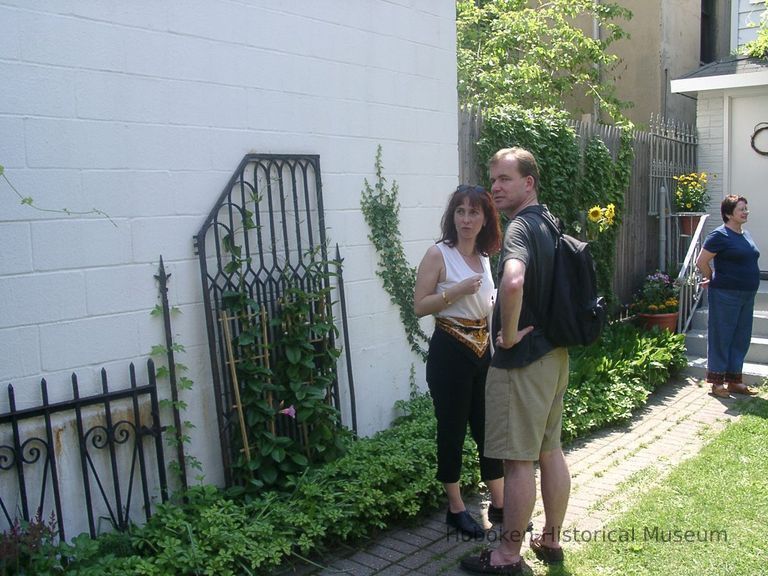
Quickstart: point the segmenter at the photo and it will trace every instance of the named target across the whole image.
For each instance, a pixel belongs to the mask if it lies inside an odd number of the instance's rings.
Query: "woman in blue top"
[[[703,285],[709,289],[707,381],[712,387],[712,394],[718,397],[729,397],[729,393],[755,395],[758,391],[742,383],[742,367],[751,339],[755,295],[760,283],[758,260],[760,254],[748,231],[742,228],[747,221],[749,212],[746,198],[730,194],[721,202],[721,212],[724,224],[711,232],[706,238],[696,264],[704,278]]]

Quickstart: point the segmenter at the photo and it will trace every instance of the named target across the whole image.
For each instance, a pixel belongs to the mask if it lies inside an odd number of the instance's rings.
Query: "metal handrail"
[[[700,219],[693,235],[684,260],[677,278],[679,291],[678,333],[684,333],[689,329],[694,313],[703,295],[703,289],[700,283],[700,277],[695,265],[702,248],[702,234],[709,214],[703,214]]]

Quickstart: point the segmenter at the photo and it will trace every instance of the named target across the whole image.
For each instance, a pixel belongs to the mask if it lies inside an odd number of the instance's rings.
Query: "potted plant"
[[[677,182],[675,192],[675,208],[678,215],[682,234],[691,235],[697,224],[701,214],[706,212],[710,199],[707,189],[708,176],[706,172],[682,174],[672,178]]]
[[[633,302],[630,307],[631,311],[635,313],[642,325],[649,329],[655,326],[667,329],[672,332],[676,331],[679,305],[678,294],[678,288],[675,282],[665,273],[657,271],[646,277],[641,288],[636,294]]]

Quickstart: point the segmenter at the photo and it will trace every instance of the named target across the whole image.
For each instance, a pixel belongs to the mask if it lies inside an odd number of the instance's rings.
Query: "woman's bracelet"
[[[448,299],[447,294],[447,290],[444,290],[442,293],[442,299],[444,303],[448,306],[452,305],[451,304],[451,301]]]

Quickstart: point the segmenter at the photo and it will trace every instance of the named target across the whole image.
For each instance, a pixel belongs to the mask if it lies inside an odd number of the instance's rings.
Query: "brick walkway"
[[[572,478],[572,491],[565,523],[565,528],[583,534],[601,528],[607,520],[628,506],[627,493],[636,494],[657,482],[675,465],[694,454],[736,414],[731,408],[734,399],[719,400],[707,394],[708,389],[692,377],[665,385],[653,394],[648,404],[625,426],[602,431],[569,446],[566,455]],[[458,565],[459,559],[477,548],[482,543],[462,541],[454,532],[448,532],[444,523],[444,510],[427,515],[423,522],[413,527],[391,529],[359,547],[336,551],[335,556],[317,561],[323,567],[308,565],[290,567],[279,571],[281,575],[295,574],[321,576],[336,574],[393,576],[403,574],[443,575],[466,574]],[[487,503],[481,495],[467,500],[466,504],[471,513],[490,527],[484,512]],[[533,517],[534,526],[539,529],[544,521],[541,503],[538,497]],[[498,526],[488,532],[487,539],[493,546],[500,533]],[[529,565],[535,561],[526,545],[523,550]],[[566,551],[577,544],[572,541],[564,545]]]

